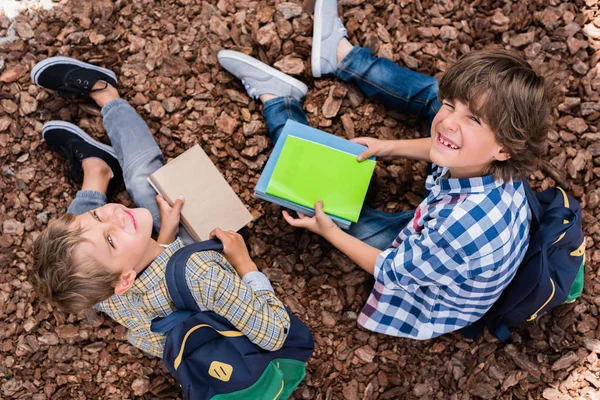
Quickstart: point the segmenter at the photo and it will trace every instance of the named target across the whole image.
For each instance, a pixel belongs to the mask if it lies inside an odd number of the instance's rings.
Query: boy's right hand
[[[238,274],[242,277],[249,272],[258,271],[258,268],[249,255],[246,245],[242,236],[236,232],[230,231],[224,231],[220,228],[215,228],[209,235],[210,239],[218,238],[223,243],[223,254],[229,263],[234,267]]]
[[[156,194],[155,199],[159,208],[160,213],[161,225],[158,237],[156,242],[163,244],[170,244],[176,239],[179,228],[181,210],[184,203],[184,197],[180,196],[177,198],[172,206],[160,195]]]
[[[390,150],[389,141],[368,137],[360,137],[351,140],[352,142],[360,144],[368,147],[369,148],[358,156],[358,161],[361,162],[373,156],[386,158],[390,156]]]

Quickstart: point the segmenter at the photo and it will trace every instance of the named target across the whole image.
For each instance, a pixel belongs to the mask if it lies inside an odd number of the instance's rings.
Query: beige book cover
[[[160,194],[172,205],[179,195],[183,195],[185,200],[181,213],[181,222],[195,240],[200,241],[209,239],[209,232],[218,227],[227,230],[238,231],[252,220],[251,214],[201,147],[196,145],[174,159],[149,176],[148,180],[155,190]]]

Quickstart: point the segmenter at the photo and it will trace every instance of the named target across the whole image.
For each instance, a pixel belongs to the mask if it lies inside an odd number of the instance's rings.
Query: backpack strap
[[[521,181],[523,185],[526,196],[527,201],[530,208],[532,212],[532,221],[539,225],[541,218],[541,214],[542,208],[540,203],[535,193],[531,187],[527,179]]]
[[[209,240],[192,244],[184,247],[171,256],[166,268],[166,280],[169,293],[178,311],[184,310],[193,311],[201,311],[193,297],[189,289],[185,278],[186,272],[186,265],[187,261],[193,253],[204,251],[214,250],[219,251],[223,249],[222,243],[217,240]]]
[[[513,342],[512,335],[509,329],[505,323],[500,322],[493,326],[488,326],[488,329],[492,335],[505,344],[512,344]]]
[[[176,311],[163,318],[155,318],[151,324],[151,331],[157,333],[166,333],[196,312],[201,311],[193,297],[188,287],[185,277],[187,260],[193,253],[212,250],[220,251],[224,248],[222,244],[219,240],[209,240],[191,244],[180,249],[172,255],[167,264],[166,271],[166,280],[169,293],[176,307]]]

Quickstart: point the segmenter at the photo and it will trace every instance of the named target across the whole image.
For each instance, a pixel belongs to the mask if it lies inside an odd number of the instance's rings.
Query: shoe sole
[[[116,74],[112,71],[108,69],[100,67],[90,64],[68,57],[61,56],[51,57],[37,63],[32,70],[30,75],[32,80],[36,85],[41,86],[38,82],[39,75],[47,68],[53,65],[64,63],[81,67],[94,70],[105,73],[113,78],[115,82],[119,82],[118,81]]]
[[[315,4],[314,12],[313,31],[313,35],[311,55],[311,65],[312,73],[313,77],[319,78],[322,76],[321,71],[320,59],[321,57],[321,46],[322,24],[322,12],[323,4],[324,0],[317,0]]]
[[[304,83],[276,69],[271,67],[252,57],[239,52],[228,50],[221,50],[218,54],[218,59],[219,61],[224,58],[228,58],[243,62],[256,68],[294,87],[299,90],[305,95],[307,94],[308,88]]]
[[[68,131],[76,135],[89,144],[106,152],[112,156],[118,161],[118,158],[113,148],[105,144],[99,142],[95,140],[77,126],[68,122],[62,121],[49,121],[43,126],[42,133],[42,137],[46,140],[45,135],[48,130],[55,128],[63,129]]]

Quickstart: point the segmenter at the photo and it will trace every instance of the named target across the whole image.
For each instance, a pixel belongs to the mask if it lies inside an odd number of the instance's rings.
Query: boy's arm
[[[176,239],[179,228],[180,216],[181,209],[184,203],[184,197],[180,196],[176,199],[172,207],[169,204],[162,196],[156,194],[155,198],[159,207],[161,222],[160,230],[157,238],[157,242],[162,245],[166,245],[171,243]]]
[[[214,257],[215,253],[195,253],[187,262],[193,264],[192,269],[200,272],[197,278],[188,281],[193,295],[199,305],[224,317],[237,329],[245,335],[254,343],[266,350],[274,351],[281,348],[286,338],[290,325],[289,315],[283,304],[274,294],[267,278],[261,273],[256,271],[246,273],[243,280],[221,256]]]
[[[377,258],[382,251],[346,233],[336,226],[336,227],[323,237],[363,269],[372,275],[374,274],[374,269]]]
[[[293,218],[287,211],[283,211],[283,215],[287,222],[292,226],[305,228],[324,237],[326,239],[366,271],[373,275],[375,262],[381,251],[365,243],[343,231],[339,228],[323,210],[323,202],[320,201],[315,204],[315,217],[309,217],[298,212],[299,218]]]
[[[402,242],[398,247],[381,251],[351,236],[339,228],[323,210],[322,201],[315,203],[315,217],[309,217],[299,214],[299,218],[292,218],[287,211],[283,212],[284,218],[292,226],[305,228],[322,236],[350,258],[366,271],[374,275],[377,280],[390,287],[401,287],[407,290],[413,290],[419,286],[438,285],[448,285],[453,282],[463,282],[467,277],[467,263],[437,230],[425,227],[420,234],[411,235]]]
[[[362,161],[372,156],[383,158],[396,158],[400,157],[404,158],[431,162],[429,154],[430,148],[433,140],[431,137],[425,138],[406,140],[383,140],[367,137],[361,137],[352,140],[353,142],[361,144],[369,148],[358,156],[358,160]]]

